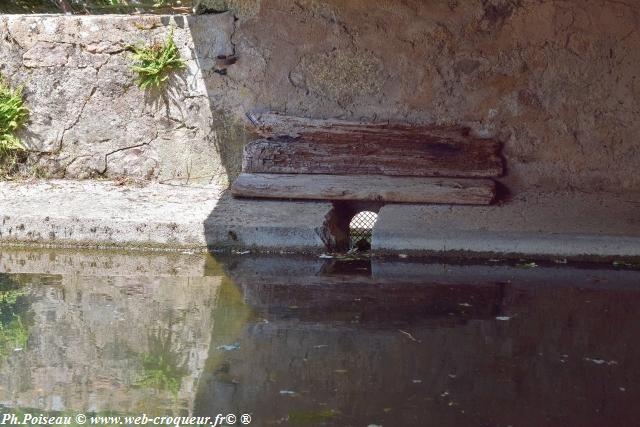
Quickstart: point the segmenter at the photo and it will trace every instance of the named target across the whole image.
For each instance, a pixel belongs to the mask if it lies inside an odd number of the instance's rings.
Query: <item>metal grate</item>
[[[372,231],[378,216],[375,212],[367,211],[362,211],[353,217],[350,223],[350,249],[369,250],[371,246]]]

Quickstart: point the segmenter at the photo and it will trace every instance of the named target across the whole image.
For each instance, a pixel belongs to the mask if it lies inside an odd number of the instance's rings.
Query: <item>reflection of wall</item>
[[[2,248],[0,252],[0,272],[9,273],[36,273],[68,275],[73,274],[79,274],[90,276],[165,277],[199,277],[208,264],[212,264],[208,271],[209,275],[219,275],[211,258],[199,253],[158,252],[141,252],[113,251],[82,249],[12,248]]]
[[[0,402],[11,407],[35,408],[43,410],[112,410],[137,413],[143,411],[168,413],[170,408],[191,408],[195,387],[207,357],[211,327],[211,308],[215,303],[220,278],[200,277],[134,277],[78,276],[63,276],[59,284],[43,286],[28,286],[34,318],[27,349],[10,356],[0,372]],[[157,353],[152,337],[165,337],[171,332],[170,350],[179,356],[185,370],[177,396],[166,390],[155,390],[151,387],[135,386],[144,375],[143,361],[144,355]]]

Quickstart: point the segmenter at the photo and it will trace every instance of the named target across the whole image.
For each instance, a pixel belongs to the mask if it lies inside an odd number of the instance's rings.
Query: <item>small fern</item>
[[[172,28],[163,45],[158,43],[147,47],[133,46],[129,46],[133,53],[132,57],[136,63],[130,68],[138,74],[137,84],[142,89],[162,87],[168,79],[170,73],[186,67],[185,61],[181,59],[177,48],[173,39],[173,30]]]
[[[27,121],[29,114],[29,109],[24,105],[23,94],[23,87],[12,89],[0,75],[0,160],[17,152],[26,150],[24,146],[15,133]]]

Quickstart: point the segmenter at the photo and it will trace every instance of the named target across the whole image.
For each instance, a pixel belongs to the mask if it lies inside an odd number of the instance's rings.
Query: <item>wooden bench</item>
[[[334,120],[314,120],[269,113],[250,118],[263,138],[248,144],[244,150],[242,172],[231,188],[232,194],[237,197],[318,200],[348,200],[405,203],[490,204],[496,196],[496,183],[490,178],[502,175],[504,171],[503,159],[500,155],[501,144],[495,140],[472,137],[467,129],[441,126],[416,126],[396,124],[359,123]]]

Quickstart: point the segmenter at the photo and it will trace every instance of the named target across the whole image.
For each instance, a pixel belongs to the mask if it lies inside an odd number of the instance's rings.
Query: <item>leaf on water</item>
[[[527,262],[529,263],[525,263],[517,264],[516,267],[525,269],[529,269],[538,267],[538,265],[534,262]]]
[[[594,363],[598,365],[605,365],[605,364],[610,366],[619,364],[618,363],[618,362],[614,360],[609,361],[603,360],[605,359],[593,358],[585,357],[584,360],[587,361]]]

